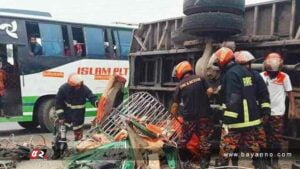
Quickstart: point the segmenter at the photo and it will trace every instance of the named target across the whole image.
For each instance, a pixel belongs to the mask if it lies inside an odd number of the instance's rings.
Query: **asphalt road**
[[[13,122],[15,123],[8,122],[10,123],[0,123],[0,140],[5,138],[9,138],[11,134],[14,134],[14,142],[20,145],[24,145],[24,143],[30,143],[30,142],[34,145],[44,145],[44,144],[49,148],[51,149],[53,138],[53,134],[51,133],[46,133],[41,131],[39,127],[34,130],[28,130],[24,129],[18,125],[18,123]],[[61,169],[65,168],[66,164],[66,161],[54,160],[31,160],[27,161],[17,162],[17,169],[39,169],[43,168],[52,169]],[[68,139],[72,140],[73,138],[73,132],[68,132]],[[89,129],[89,125],[85,125],[85,129]],[[13,142],[7,146],[9,147],[13,146]],[[72,141],[68,144],[71,145],[75,145]],[[86,124],[88,124],[90,120],[88,119]],[[45,143],[43,139],[43,137],[45,139]],[[2,143],[1,141],[0,144]],[[1,164],[0,167],[1,169]]]
[[[44,137],[46,141],[46,145],[50,148],[53,137],[52,133],[45,133],[41,132],[39,128],[38,128],[34,130],[28,130],[24,129],[21,127],[16,123],[0,123],[0,139],[9,137],[12,133],[15,135],[15,142],[22,145],[25,142],[29,142],[32,137],[32,143],[35,145],[43,145],[44,143],[43,139],[40,136]],[[28,160],[30,161],[25,161],[18,163],[17,164],[17,168],[20,169],[39,169],[43,168],[52,169],[62,169],[66,166],[66,161],[40,160]],[[292,162],[296,160],[294,157],[293,159],[280,161],[280,162],[282,169],[290,169],[292,164]],[[251,161],[247,160],[242,160],[238,163],[242,166],[252,168]],[[72,132],[68,132],[68,137],[71,141],[73,138],[73,134]],[[86,124],[85,129],[90,128]],[[88,124],[89,120],[87,120]],[[213,159],[217,157],[215,156]]]

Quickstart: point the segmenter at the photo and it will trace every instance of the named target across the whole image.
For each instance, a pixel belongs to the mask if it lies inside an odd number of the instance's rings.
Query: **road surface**
[[[33,144],[38,145],[44,144],[43,141],[40,136],[44,137],[46,141],[46,145],[50,148],[51,147],[51,143],[53,139],[53,135],[50,133],[45,133],[41,132],[39,128],[30,131],[22,128],[16,123],[0,123],[0,139],[9,137],[12,133],[15,135],[15,139],[16,143],[21,144],[25,142],[29,142],[29,141],[33,136],[32,142]],[[24,161],[19,163],[17,163],[17,168],[20,169],[39,169],[43,168],[52,169],[62,169],[66,166],[66,161],[61,161],[55,160],[57,161],[49,160],[32,160],[28,161]],[[292,161],[294,161],[299,158],[295,157],[294,157],[287,160],[281,160],[280,162],[282,169],[291,169]],[[251,161],[247,160],[241,160],[239,164],[244,167],[253,168],[251,164]],[[70,132],[68,134],[68,138],[71,139],[73,138],[73,134],[74,133]],[[85,127],[87,130],[89,127],[87,124]],[[216,157],[216,155],[215,155],[212,161],[213,164],[213,162]],[[86,129],[85,132],[87,131]]]

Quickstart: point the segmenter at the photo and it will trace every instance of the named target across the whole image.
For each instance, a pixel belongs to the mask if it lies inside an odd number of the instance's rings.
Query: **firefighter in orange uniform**
[[[208,140],[212,134],[213,130],[213,124],[210,118],[211,110],[209,102],[209,98],[207,94],[208,86],[205,81],[200,78],[200,77],[193,74],[193,70],[191,65],[188,61],[184,61],[175,66],[173,72],[173,76],[180,80],[175,92],[173,101],[170,112],[176,117],[178,116],[177,112],[181,103],[183,103],[183,110],[181,113],[184,122],[181,127],[182,133],[178,144],[180,151],[180,156],[181,160],[186,162],[184,164],[189,165],[189,160],[200,160],[200,168],[208,168],[210,160],[210,155],[211,143],[208,142]],[[188,166],[184,167],[189,168]]]
[[[228,48],[224,47],[213,54],[210,62],[212,62],[219,66],[222,71],[221,88],[220,94],[221,94],[224,111],[223,116],[222,136],[221,137],[219,160],[216,164],[218,166],[228,166],[230,158],[236,148],[239,147],[244,148],[248,151],[253,153],[257,153],[261,150],[256,137],[257,135],[257,129],[261,124],[262,122],[260,118],[259,108],[257,104],[256,90],[254,80],[254,76],[250,71],[239,65],[234,61],[234,54],[232,50]],[[261,159],[257,159],[255,163],[259,163]]]
[[[239,52],[235,52],[234,57],[235,55],[235,61],[251,72],[254,77],[254,85],[256,89],[256,95],[259,106],[260,117],[261,117],[264,123],[266,123],[268,118],[270,117],[271,112],[270,101],[270,97],[269,92],[265,83],[263,79],[258,72],[252,69],[252,63],[255,59],[255,57],[248,51],[237,51]],[[261,152],[262,153],[267,153],[267,149],[266,134],[263,124],[257,128],[258,135],[257,133],[257,140],[260,146]],[[232,158],[232,164],[237,167],[237,161],[233,160],[236,158]],[[253,158],[255,163],[257,158]],[[263,159],[267,159],[267,157],[263,157]],[[258,164],[253,164],[256,165]]]

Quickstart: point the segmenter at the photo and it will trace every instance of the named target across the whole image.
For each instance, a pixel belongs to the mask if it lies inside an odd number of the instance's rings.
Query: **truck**
[[[132,93],[143,91],[147,91],[160,100],[165,106],[169,106],[177,81],[172,78],[172,71],[175,65],[184,60],[188,60],[195,66],[207,49],[207,37],[203,34],[189,34],[184,31],[184,25],[186,25],[185,17],[177,17],[153,22],[140,24],[138,29],[134,30],[129,57],[130,61],[130,80],[129,91]],[[244,13],[239,15],[243,18],[243,23],[240,34],[223,38],[213,37],[211,43],[212,49],[216,49],[221,46],[225,46],[231,43],[233,43],[236,50],[247,50],[254,54],[256,58],[253,67],[258,70],[262,70],[262,63],[265,56],[271,52],[279,52],[283,54],[285,59],[284,71],[290,75],[297,104],[297,109],[300,113],[300,71],[300,56],[300,1],[296,0],[274,0],[269,2],[259,3],[246,6]],[[300,140],[300,134],[299,119],[289,119],[288,116],[285,120],[286,124],[284,137],[289,141],[289,148],[295,150],[297,144]],[[232,29],[233,33],[236,30]],[[227,25],[229,29],[230,25]]]

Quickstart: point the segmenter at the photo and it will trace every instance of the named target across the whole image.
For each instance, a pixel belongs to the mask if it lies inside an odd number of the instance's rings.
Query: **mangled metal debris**
[[[78,144],[76,149],[83,153],[76,154],[72,158],[67,168],[91,168],[97,166],[110,166],[114,169],[114,165],[106,161],[112,161],[119,166],[115,168],[124,168],[128,169],[139,168],[144,169],[166,167],[172,169],[180,168],[177,150],[175,141],[178,139],[178,129],[180,126],[178,122],[157,99],[148,93],[142,92],[138,93],[135,93],[130,96],[121,104],[116,108],[115,108],[94,128],[90,131],[91,135],[88,139]],[[101,136],[98,141],[93,137],[96,135]]]
[[[174,124],[174,119],[164,106],[164,105],[160,103],[157,99],[150,94],[145,92],[139,92],[133,94],[127,98],[124,102],[112,111],[94,130],[105,134],[109,136],[112,140],[122,129],[126,129],[122,122],[122,118],[126,117],[134,119],[140,123],[148,125],[147,127],[154,126],[162,131],[161,134],[168,138],[171,141],[175,141],[178,139],[178,135],[175,131],[179,126],[174,127],[173,122]]]

